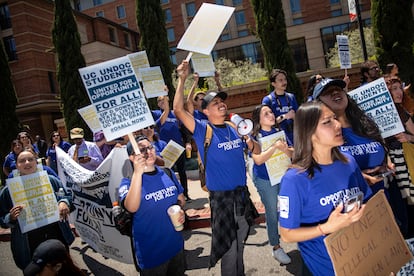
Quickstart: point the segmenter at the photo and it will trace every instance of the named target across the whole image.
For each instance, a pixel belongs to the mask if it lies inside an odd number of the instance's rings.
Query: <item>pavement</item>
[[[199,181],[195,172],[190,171],[188,183],[189,191],[189,197],[193,200],[187,201],[185,208],[188,220],[186,227],[183,231],[183,236],[185,240],[185,251],[187,263],[187,268],[186,275],[191,276],[216,275],[220,275],[220,262],[214,267],[208,270],[208,264],[211,242],[210,213],[208,201],[208,193],[202,190]],[[281,242],[281,245],[292,259],[291,264],[282,266],[271,256],[271,247],[268,242],[264,213],[264,208],[256,189],[248,176],[248,185],[252,200],[258,211],[261,216],[256,220],[256,224],[252,227],[248,238],[246,242],[244,254],[245,270],[246,275],[301,275],[302,261],[296,243],[291,243],[288,244]],[[105,258],[86,244],[81,242],[81,238],[76,238],[70,249],[73,258],[76,264],[86,271],[88,275],[138,275],[133,265],[121,263],[115,260]],[[0,261],[2,264],[0,267],[0,275],[5,276],[12,276],[21,275],[21,271],[15,266],[10,250],[9,237],[10,233],[9,230],[0,228]]]

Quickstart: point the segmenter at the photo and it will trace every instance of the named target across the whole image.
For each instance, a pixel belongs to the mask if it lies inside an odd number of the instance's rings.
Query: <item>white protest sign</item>
[[[93,133],[95,133],[102,130],[102,127],[99,121],[96,111],[95,107],[92,105],[88,105],[88,106],[78,109],[78,111],[81,116]]]
[[[348,93],[357,103],[362,110],[376,122],[381,132],[382,137],[385,138],[405,131],[401,121],[391,95],[383,78],[381,78],[366,84]]]
[[[215,74],[216,69],[211,54],[210,55],[206,55],[198,53],[193,53],[191,60],[194,71],[195,72],[197,72],[200,77],[205,77],[214,76]]]
[[[178,49],[186,50],[192,52],[203,53],[201,54],[209,55],[235,9],[234,7],[231,7],[206,3],[203,3],[190,24],[177,46]]]
[[[82,80],[92,103],[95,107],[102,129],[107,140],[110,141],[133,132],[137,130],[154,124],[152,115],[133,69],[130,59],[125,56],[79,69]]]
[[[130,60],[134,71],[139,81],[142,81],[142,78],[139,71],[140,68],[146,68],[150,67],[149,61],[147,56],[146,51],[139,51],[141,52],[132,53],[127,55],[127,56]]]
[[[178,159],[185,149],[180,145],[171,139],[169,142],[160,154],[164,160],[165,164],[165,167],[172,168],[172,167]]]
[[[269,178],[272,186],[280,183],[282,177],[285,173],[288,167],[291,163],[290,158],[283,152],[277,149],[272,155],[265,163]],[[261,145],[262,151],[266,151],[270,147],[279,140],[286,142],[286,137],[283,130],[273,134],[263,137],[257,138]]]
[[[169,93],[163,88],[165,88],[165,84],[160,66],[155,66],[157,67],[141,68],[139,70],[140,74],[142,78],[143,86],[144,91],[147,98],[153,98],[164,95],[166,95]]]
[[[15,177],[6,179],[6,181],[14,207],[16,205],[22,205],[23,207],[22,211],[18,218],[18,221],[22,234],[32,230],[58,221],[59,217],[58,204],[48,175],[46,171],[42,171],[33,174]]]
[[[348,0],[349,14],[350,22],[354,22],[357,18],[357,16],[355,0]]]
[[[338,52],[340,64],[340,68],[343,69],[347,69],[351,68],[351,59],[349,47],[348,36],[344,35],[336,35],[337,42],[338,46]]]

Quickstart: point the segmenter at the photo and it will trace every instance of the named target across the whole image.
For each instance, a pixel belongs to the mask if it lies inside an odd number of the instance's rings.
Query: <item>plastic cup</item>
[[[170,217],[172,223],[176,231],[181,231],[184,229],[184,225],[178,221],[180,216],[181,216],[181,207],[178,205],[173,205],[168,208],[167,212]]]

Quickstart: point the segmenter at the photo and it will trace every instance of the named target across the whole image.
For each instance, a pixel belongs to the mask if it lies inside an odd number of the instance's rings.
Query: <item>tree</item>
[[[91,104],[81,79],[78,69],[86,66],[85,60],[81,52],[81,44],[76,22],[72,10],[69,0],[55,0],[55,14],[52,35],[53,41],[57,56],[58,61],[57,68],[57,75],[60,91],[60,97],[61,109],[64,116],[66,127],[69,130],[75,127],[80,127],[84,129],[85,133],[85,139],[92,139],[92,134],[87,125],[77,111],[80,107],[81,108]]]
[[[165,28],[165,17],[159,0],[136,0],[136,10],[137,22],[140,32],[141,37],[140,42],[140,48],[146,51],[150,65],[153,66],[160,66],[162,71],[165,83],[169,90],[169,95],[170,99],[173,99],[175,89],[172,83],[172,73],[174,69],[172,62],[170,60],[170,53],[167,36],[167,32]],[[156,104],[155,100],[150,100],[149,103],[152,109]]]
[[[288,74],[288,90],[296,92],[296,96],[299,103],[303,101],[302,90],[299,80],[296,75],[294,61],[292,53],[288,43],[284,14],[281,0],[251,0],[255,15],[257,32],[260,39],[264,55],[266,70],[270,73],[272,69],[277,68],[285,70]]]
[[[0,129],[3,130],[2,134],[2,138],[0,141],[0,154],[3,159],[10,151],[10,145],[12,140],[15,139],[20,127],[20,124],[16,112],[16,106],[18,102],[13,83],[11,79],[11,73],[8,62],[8,58],[6,52],[4,48],[3,40],[0,40],[0,84],[0,95],[2,95],[0,103],[0,110],[2,119],[0,121]],[[5,184],[5,176],[1,170],[1,183]]]
[[[405,82],[414,83],[414,55],[413,51],[414,41],[414,24],[412,10],[413,0],[401,1],[377,0],[371,0],[371,15],[372,19],[374,40],[376,48],[377,60],[383,69],[387,63],[396,63],[399,68],[399,75]]]

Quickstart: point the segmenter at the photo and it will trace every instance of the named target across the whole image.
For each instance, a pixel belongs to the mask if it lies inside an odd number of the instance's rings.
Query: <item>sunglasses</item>
[[[154,129],[154,126],[151,126],[143,128],[146,130],[150,129]]]
[[[52,137],[60,137],[60,135],[59,134],[56,134],[52,135]]]
[[[146,147],[139,148],[139,151],[142,153],[147,153],[148,150],[151,150],[155,147],[152,145],[150,145]]]

